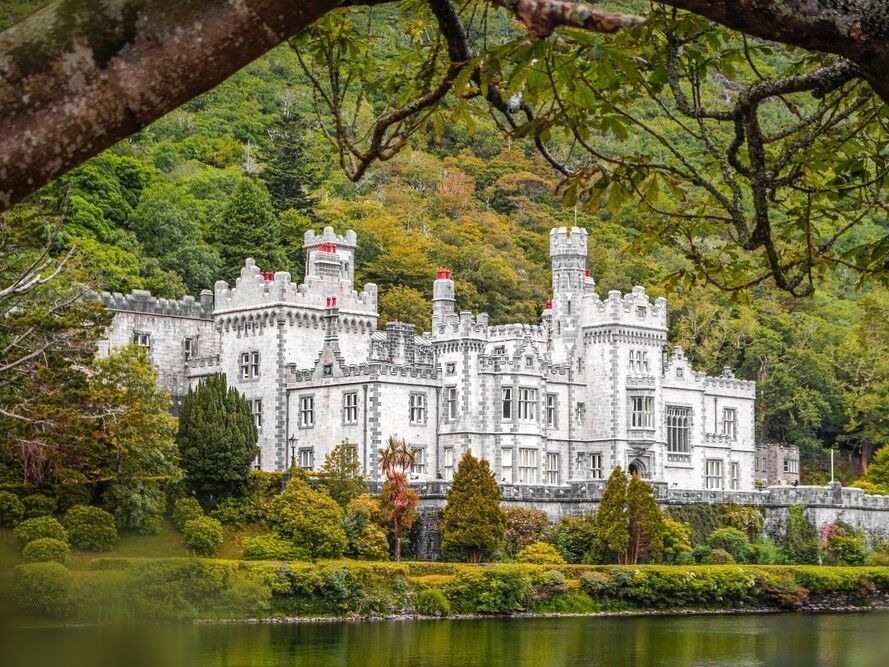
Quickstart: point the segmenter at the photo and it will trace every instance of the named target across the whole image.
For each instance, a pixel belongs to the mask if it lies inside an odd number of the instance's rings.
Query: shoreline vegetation
[[[7,581],[12,586],[2,598],[14,602],[23,613],[12,616],[18,625],[108,625],[139,622],[234,623],[316,623],[396,620],[566,617],[577,616],[650,616],[804,612],[845,612],[889,609],[889,566],[662,565],[554,565],[417,562],[320,561],[316,562],[248,561],[196,558],[134,558],[100,557],[92,560],[87,570],[71,571],[45,563],[21,564]]]

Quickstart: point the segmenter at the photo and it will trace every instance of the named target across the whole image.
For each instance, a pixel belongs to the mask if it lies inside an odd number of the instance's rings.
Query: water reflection
[[[85,628],[19,630],[3,638],[4,664],[10,667],[42,667],[53,664],[80,667],[124,666],[129,667],[224,667],[298,665],[360,666],[364,667],[421,665],[425,667],[489,665],[520,666],[590,665],[731,666],[774,665],[880,667],[889,664],[889,613],[837,615],[781,615],[710,617],[503,619],[476,621],[400,622],[283,625],[167,626],[135,629]]]

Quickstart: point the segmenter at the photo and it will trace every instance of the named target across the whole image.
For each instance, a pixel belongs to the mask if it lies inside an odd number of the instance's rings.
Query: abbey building
[[[376,285],[367,284],[359,292],[353,282],[356,233],[336,234],[330,227],[305,234],[306,275],[303,283],[294,283],[289,272],[264,272],[249,258],[233,287],[221,280],[197,299],[157,300],[146,292],[101,295],[101,299],[115,314],[100,353],[132,341],[146,347],[161,383],[173,396],[175,410],[188,390],[208,374],[221,372],[249,400],[258,427],[261,452],[256,464],[265,470],[281,470],[292,460],[306,468],[319,468],[327,452],[344,439],[355,444],[366,475],[379,479],[378,452],[389,436],[404,437],[420,451],[413,473],[417,479],[449,479],[466,449],[489,460],[500,484],[558,486],[574,481],[604,479],[616,465],[679,489],[753,489],[755,480],[754,383],[737,379],[728,368],[717,378],[692,370],[680,347],[666,353],[667,318],[666,299],[650,300],[642,287],[600,296],[586,266],[587,232],[578,228],[551,230],[552,295],[537,324],[489,325],[487,314],[456,313],[454,284],[448,271],[440,270],[433,284],[432,331],[420,334],[409,323],[378,324]]]

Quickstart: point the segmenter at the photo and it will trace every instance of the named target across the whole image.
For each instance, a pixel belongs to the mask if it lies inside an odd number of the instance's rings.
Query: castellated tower
[[[565,361],[574,345],[580,330],[583,297],[586,291],[592,292],[594,284],[586,269],[588,235],[586,230],[576,227],[561,227],[552,229],[550,233],[550,248],[552,275],[552,299],[549,322],[553,339],[553,361]]]
[[[354,255],[357,242],[357,234],[352,230],[348,230],[345,235],[337,235],[331,227],[325,227],[321,235],[316,234],[314,230],[307,231],[304,236],[304,246],[306,253],[306,269],[305,284],[310,286],[321,281],[334,281],[345,282],[350,284],[354,282]]]

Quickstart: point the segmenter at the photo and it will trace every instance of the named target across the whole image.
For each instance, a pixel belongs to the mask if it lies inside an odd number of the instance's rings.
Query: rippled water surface
[[[277,625],[184,625],[135,629],[81,628],[19,630],[4,638],[2,663],[8,667],[80,667],[161,665],[168,667],[314,665],[396,666],[479,665],[529,666],[582,665],[619,666],[629,665],[724,666],[773,665],[847,665],[852,667],[889,666],[889,613],[864,613],[854,614],[606,618],[501,619],[478,620]]]

